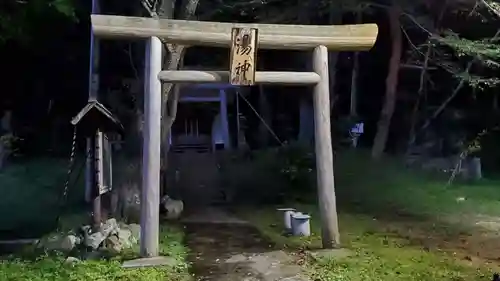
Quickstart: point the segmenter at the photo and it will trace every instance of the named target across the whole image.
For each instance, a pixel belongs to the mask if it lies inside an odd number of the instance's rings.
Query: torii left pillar
[[[160,80],[158,78],[158,74],[162,69],[162,50],[163,46],[158,37],[152,37],[147,40],[146,45],[145,73],[144,80],[145,84],[144,115],[142,174],[141,223],[141,231],[140,252],[142,257],[146,258],[158,256],[159,252],[158,246],[159,242],[159,220],[160,186],[161,136],[161,100],[162,88]]]
[[[151,37],[146,40],[145,68],[144,77],[144,119],[142,159],[142,183],[141,212],[140,223],[141,227],[140,244],[140,252],[141,258],[124,262],[122,267],[127,268],[134,268],[167,265],[171,263],[170,259],[159,256],[159,215],[160,193],[160,171],[161,149],[161,99],[162,91],[161,82],[158,78],[158,74],[161,70],[162,66],[162,52],[163,46],[160,40],[156,37]]]

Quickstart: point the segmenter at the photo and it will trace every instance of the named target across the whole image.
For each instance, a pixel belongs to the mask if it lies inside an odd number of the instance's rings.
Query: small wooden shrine
[[[86,157],[92,159],[91,164],[89,176],[86,180],[90,180],[93,187],[91,196],[93,199],[93,223],[96,228],[101,224],[101,195],[102,195],[112,190],[112,150],[107,135],[110,134],[123,134],[124,128],[118,119],[102,104],[95,100],[89,100],[86,106],[71,120],[71,124],[77,127],[78,132],[84,135],[89,140],[86,152]]]

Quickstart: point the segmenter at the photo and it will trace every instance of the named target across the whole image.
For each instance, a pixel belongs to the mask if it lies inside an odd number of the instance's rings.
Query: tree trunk
[[[357,84],[358,80],[359,64],[359,52],[354,52],[353,57],[353,63],[351,81],[350,105],[350,117],[357,117]],[[362,22],[362,11],[360,8],[360,10],[356,12],[356,24],[361,24]]]
[[[463,87],[467,85],[465,79],[461,79],[458,85],[456,86],[451,95],[449,95],[447,99],[442,103],[424,123],[413,135],[413,138],[409,140],[409,142],[408,146],[410,147],[414,145],[416,141],[417,136],[422,132],[426,130],[431,124],[433,120],[437,118],[446,108],[451,101],[455,98]],[[476,59],[474,59],[469,62],[467,67],[465,71],[468,74],[472,66],[476,61]]]
[[[167,184],[167,178],[166,174],[168,157],[170,145],[168,140],[170,133],[171,127],[174,122],[176,117],[178,101],[180,92],[179,86],[171,83],[163,84],[162,107],[162,130],[161,134],[162,156],[161,167],[162,173],[161,195],[163,195]],[[150,15],[154,18],[163,18],[170,19],[174,18],[187,19],[192,19],[194,16],[200,0],[186,0],[183,4],[183,8],[179,16],[175,17],[174,13],[176,0],[163,0],[158,14],[156,11],[149,9]],[[183,46],[171,44],[166,44],[165,48],[168,53],[165,53],[165,56],[163,69],[168,70],[178,70],[182,64],[183,58],[186,50],[186,46]]]
[[[310,97],[305,95],[301,95],[299,105],[300,109],[300,121],[298,139],[303,145],[311,145],[314,138],[313,123],[314,114]],[[321,5],[318,0],[310,2],[298,1],[300,9],[297,16],[300,24],[312,24],[311,19],[317,12],[317,7]],[[335,96],[336,68],[338,57],[338,52],[329,52],[329,68],[330,102],[330,106],[333,110],[334,104],[337,99]],[[329,24],[342,24],[342,6],[336,1],[331,1],[329,7]],[[302,65],[305,64],[308,70],[312,68],[310,56],[306,55],[299,58]]]
[[[421,99],[427,95],[427,89],[428,71],[427,69],[430,62],[430,58],[432,54],[433,47],[429,37],[427,45],[427,50],[425,55],[424,64],[420,74],[420,81],[417,100],[413,108],[411,119],[410,127],[409,140],[406,149],[406,154],[409,154],[416,139],[416,131],[415,131],[417,123],[420,104]],[[449,0],[445,0],[444,3],[439,3],[442,5],[441,10],[434,24],[433,33],[441,33],[440,28],[441,22],[447,9]]]
[[[171,128],[176,118],[178,102],[180,94],[180,86],[169,83],[169,84],[164,85],[162,100],[162,118],[161,141],[162,152],[161,167],[161,187],[160,196],[164,195],[168,180],[167,175],[167,165],[170,146],[169,139]],[[175,70],[182,66],[182,63],[185,52],[184,46],[179,46],[177,47],[173,47],[170,52],[170,57],[166,69],[169,70]]]
[[[400,7],[394,2],[392,6],[388,11],[392,43],[392,51],[389,64],[388,74],[386,80],[386,91],[384,103],[377,126],[377,132],[375,136],[371,154],[374,159],[380,158],[384,152],[389,132],[392,116],[394,112],[396,102],[399,68],[402,49],[402,35],[400,27]]]
[[[314,111],[312,103],[308,97],[302,97],[300,101],[299,108],[299,114],[300,118],[299,125],[299,130],[298,141],[302,144],[308,146],[313,145],[314,137]]]
[[[338,59],[338,52],[329,52],[329,74],[330,96],[330,108],[333,109],[336,100],[335,96],[336,94],[335,90],[336,82],[336,67]],[[342,24],[342,6],[336,1],[330,1],[329,10],[329,24],[333,25]],[[317,13],[314,9],[311,13]]]
[[[13,139],[9,138],[14,135],[12,135],[12,110],[6,110],[3,115],[1,119],[0,126],[0,171],[5,167],[7,159],[12,152],[10,147],[9,147]]]
[[[313,131],[314,123],[313,119],[314,117],[312,106],[312,102],[310,102],[310,92],[307,92],[300,95],[299,108],[299,128],[298,141],[303,145],[307,146],[311,145],[314,137],[314,129]],[[305,2],[299,0],[298,2],[299,8],[297,16],[300,24],[310,24],[310,9],[311,2]],[[298,59],[301,65],[305,64],[308,72],[312,67],[312,61],[309,54],[300,56]]]
[[[427,86],[426,88],[427,80],[427,70],[432,49],[432,44],[428,41],[427,48],[423,66],[420,74],[420,78],[418,94],[417,99],[413,107],[410,123],[409,141],[406,148],[406,152],[409,153],[412,147],[410,147],[411,141],[415,139],[415,127],[417,123],[419,109],[420,105],[420,101],[426,92]]]
[[[3,142],[4,141],[0,140],[0,171],[3,170],[4,166],[5,166],[6,154]]]
[[[271,106],[267,97],[268,92],[267,94],[264,90],[264,86],[259,84],[259,110],[263,120],[259,124],[259,146],[262,148],[268,147],[270,134],[269,129],[272,125],[272,119]]]

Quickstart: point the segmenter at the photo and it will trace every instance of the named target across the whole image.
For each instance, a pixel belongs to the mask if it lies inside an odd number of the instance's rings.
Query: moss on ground
[[[447,251],[435,249],[429,249],[413,243],[408,237],[403,237],[397,233],[387,231],[387,222],[381,222],[364,215],[340,215],[340,224],[342,245],[354,252],[349,257],[341,258],[331,258],[307,259],[306,268],[313,280],[320,281],[329,281],[340,280],[344,281],[359,280],[367,281],[416,280],[435,281],[464,280],[490,280],[493,268],[481,263],[476,263],[458,257]],[[318,215],[313,206],[301,206],[300,210],[312,214],[312,236],[307,238],[287,237],[282,235],[282,215],[274,209],[261,209],[250,213],[246,211],[241,211],[240,215],[251,221],[266,236],[276,243],[276,247],[294,252],[304,249],[321,249],[321,242]]]
[[[430,174],[413,171],[407,168],[397,159],[383,159],[376,162],[371,161],[366,153],[353,151],[337,153],[335,172],[336,189],[342,245],[352,251],[354,255],[341,259],[325,258],[317,260],[307,258],[306,267],[313,280],[322,281],[345,280],[375,281],[418,280],[440,281],[459,280],[491,280],[492,273],[498,269],[500,237],[495,233],[491,233],[475,226],[476,218],[484,216],[497,219],[500,215],[500,206],[498,202],[498,180],[484,180],[473,183],[462,182],[458,180],[449,186],[447,175]],[[286,237],[282,235],[282,213],[276,211],[277,206],[242,209],[238,211],[241,216],[254,224],[280,248],[300,253],[305,249],[317,249],[321,247],[319,216],[315,202],[308,204],[300,204],[292,202],[283,207],[292,207],[312,215],[312,236],[307,238]],[[304,186],[305,189],[313,190],[315,188]]]
[[[22,258],[15,256],[4,257],[0,262],[0,280],[13,281],[84,281],[92,280],[99,281],[119,280],[120,281],[181,281],[190,280],[190,276],[188,272],[187,251],[183,243],[184,237],[183,229],[175,226],[162,226],[160,236],[160,250],[162,255],[172,257],[177,261],[177,265],[173,266],[133,269],[125,269],[121,268],[122,261],[126,259],[138,258],[137,251],[125,252],[122,256],[118,256],[108,260],[90,260],[82,261],[71,264],[64,263],[66,257],[62,255],[52,255],[32,256],[24,251],[23,256],[29,258]]]

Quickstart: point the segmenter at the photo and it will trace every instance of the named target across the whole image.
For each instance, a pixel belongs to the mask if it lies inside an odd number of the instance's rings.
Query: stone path
[[[208,207],[200,210],[196,210],[189,213],[182,219],[182,223],[187,224],[229,224],[233,225],[235,224],[246,225],[250,224],[246,221],[242,220],[231,215],[221,209],[212,207]]]
[[[218,209],[209,209],[197,214],[193,213],[183,221],[186,226],[187,244],[191,251],[189,260],[192,264],[192,272],[198,281],[306,281],[302,273],[302,267],[296,264],[291,256],[282,251],[275,251],[272,244],[264,238],[253,226]]]

